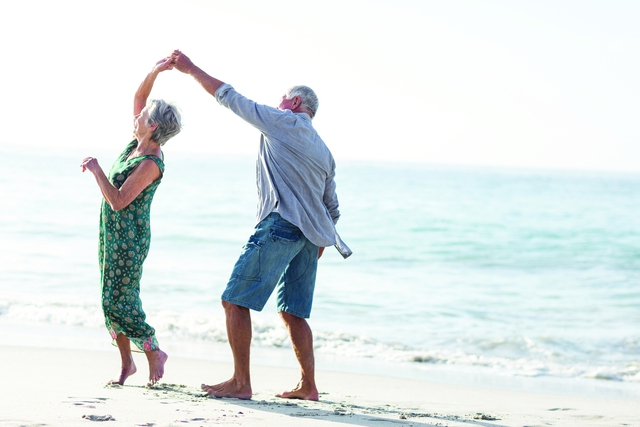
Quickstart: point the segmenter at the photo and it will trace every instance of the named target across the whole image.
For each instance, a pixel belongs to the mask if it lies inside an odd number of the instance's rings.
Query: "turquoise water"
[[[337,229],[355,254],[346,261],[331,247],[321,259],[311,324],[319,357],[354,364],[364,360],[465,372],[481,372],[516,378],[570,378],[596,383],[640,385],[640,187],[639,174],[542,171],[355,162],[338,159],[337,183],[342,215]],[[13,332],[38,325],[87,331],[109,339],[103,327],[98,298],[97,241],[100,194],[92,175],[80,173],[79,162],[88,152],[39,152],[5,147],[0,149],[0,328],[11,323]],[[233,265],[254,224],[256,197],[253,159],[176,154],[167,149],[166,173],[152,206],[152,247],[144,269],[142,297],[149,321],[157,330],[159,342],[183,342],[183,352],[198,352],[197,345],[225,344],[226,334],[219,298]],[[290,347],[271,300],[262,313],[254,313],[254,345],[265,352]],[[97,155],[103,168],[109,167],[119,148]]]

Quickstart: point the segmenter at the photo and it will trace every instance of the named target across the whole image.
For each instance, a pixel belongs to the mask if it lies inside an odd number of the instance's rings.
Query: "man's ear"
[[[151,132],[155,131],[158,126],[158,123],[152,123],[149,126],[149,130],[150,128]]]
[[[301,106],[302,102],[301,103],[301,98],[299,95],[295,95],[297,96],[294,96],[292,104],[292,108],[295,109]]]

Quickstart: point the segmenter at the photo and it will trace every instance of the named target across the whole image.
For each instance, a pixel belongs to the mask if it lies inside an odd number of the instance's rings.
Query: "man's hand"
[[[172,64],[175,68],[184,73],[189,73],[194,67],[193,62],[184,54],[179,50],[174,50],[170,57],[172,60]]]
[[[175,68],[184,73],[192,76],[210,95],[215,96],[217,89],[225,83],[209,75],[197,66],[185,55],[179,50],[174,50],[170,57],[172,58],[172,63]]]
[[[325,248],[323,247],[319,247],[318,252],[318,259],[320,259],[320,257],[321,257],[323,253]]]

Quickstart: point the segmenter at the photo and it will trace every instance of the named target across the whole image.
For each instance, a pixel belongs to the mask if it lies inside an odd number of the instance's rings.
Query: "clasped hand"
[[[88,171],[93,172],[99,168],[99,165],[97,159],[92,157],[85,157],[81,163],[80,167],[82,168],[82,172]]]

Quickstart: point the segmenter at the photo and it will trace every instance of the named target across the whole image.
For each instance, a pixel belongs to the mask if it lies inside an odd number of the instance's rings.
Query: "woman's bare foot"
[[[130,364],[121,367],[121,371],[118,379],[111,380],[106,384],[111,385],[123,385],[128,377],[136,373],[137,369],[132,359],[131,358]]]
[[[149,380],[147,384],[148,388],[154,385],[163,377],[164,371],[164,366],[169,356],[160,349],[152,351],[145,351],[148,360],[149,366]]]
[[[251,399],[252,395],[251,384],[241,385],[233,378],[217,385],[211,385],[213,386],[202,384],[201,386],[202,390],[206,391],[211,396],[219,398],[228,398]]]
[[[289,391],[285,391],[276,395],[276,397],[292,399],[297,399],[317,401],[319,400],[319,394],[315,386],[303,380],[301,380],[295,388]]]

